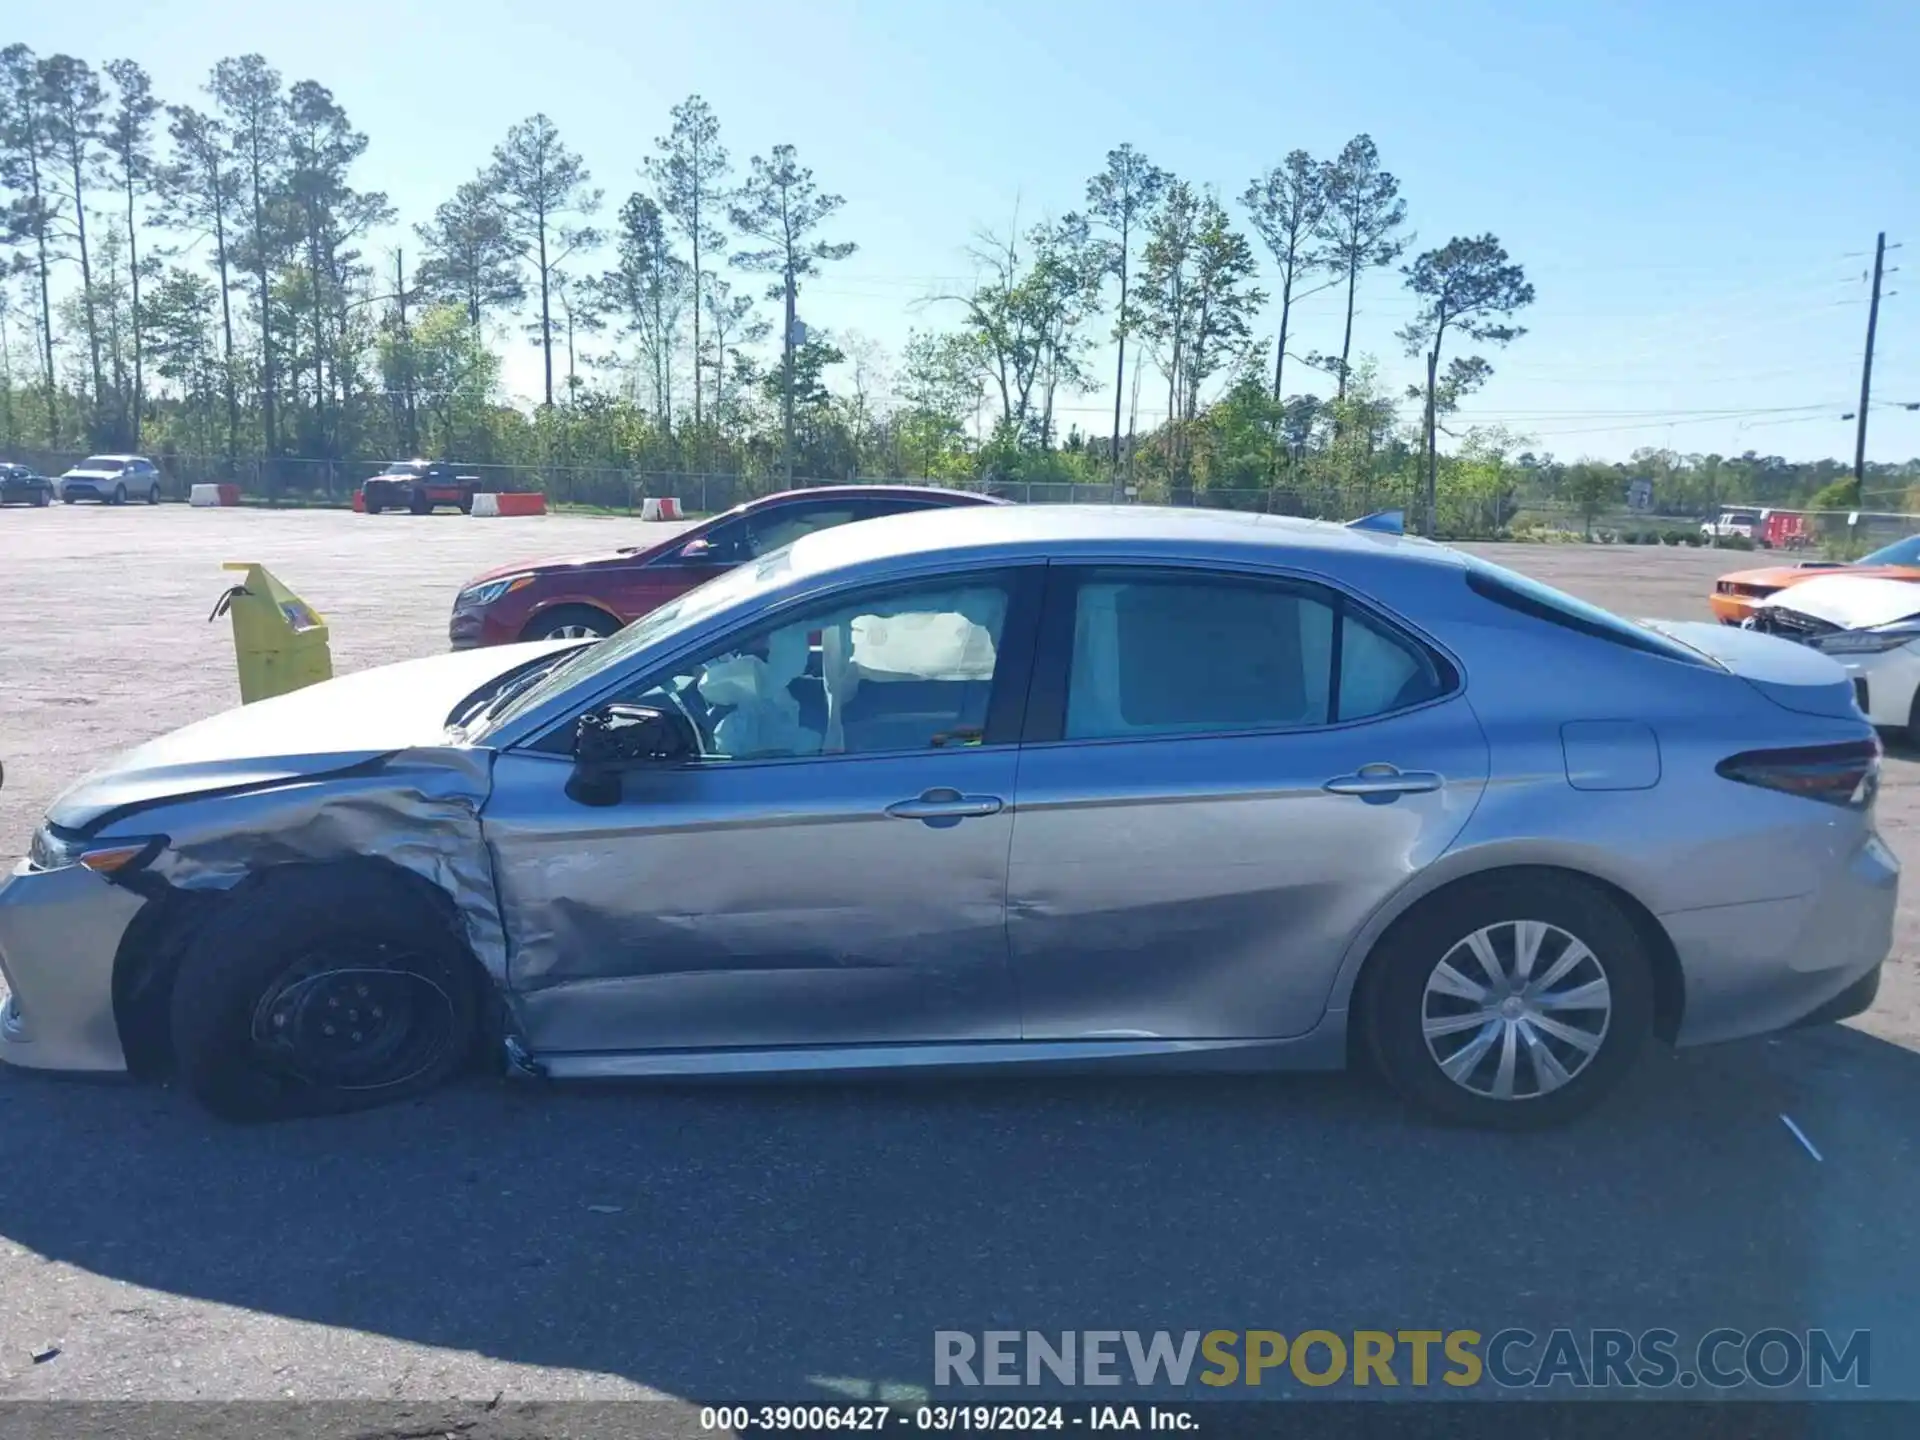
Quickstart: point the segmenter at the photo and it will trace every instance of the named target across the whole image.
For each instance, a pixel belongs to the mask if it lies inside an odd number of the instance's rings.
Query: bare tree
[[[1395,236],[1406,217],[1406,203],[1398,197],[1398,179],[1380,168],[1377,148],[1369,136],[1363,133],[1350,140],[1333,163],[1327,179],[1326,205],[1320,236],[1327,244],[1327,265],[1345,278],[1346,290],[1345,321],[1337,371],[1339,396],[1344,397],[1349,374],[1353,322],[1358,280],[1365,270],[1389,265],[1402,254],[1411,237]]]
[[[702,252],[720,249],[727,239],[715,222],[726,202],[726,183],[731,159],[719,140],[719,121],[704,98],[694,95],[672,108],[670,134],[655,141],[659,154],[645,160],[645,175],[655,183],[661,209],[690,244],[694,351],[693,399],[696,446],[704,417],[700,369],[703,286],[706,282]]]
[[[596,245],[601,237],[591,227],[568,223],[567,216],[590,217],[597,210],[603,193],[590,187],[590,175],[580,157],[565,147],[553,122],[541,113],[515,125],[496,151],[484,181],[500,200],[509,234],[521,256],[533,264],[540,301],[539,334],[544,366],[544,404],[553,405],[552,275],[556,268],[575,252]]]
[[[1282,400],[1282,383],[1292,305],[1297,285],[1327,265],[1327,256],[1315,243],[1326,217],[1333,166],[1313,160],[1306,151],[1295,149],[1280,164],[1252,182],[1240,198],[1279,271],[1281,311],[1271,394],[1276,403]]]
[[[48,184],[54,157],[36,57],[25,44],[13,44],[0,51],[0,178],[15,195],[4,214],[5,229],[0,235],[9,245],[32,244],[34,254],[26,263],[38,282],[40,346],[46,406],[47,444],[53,448],[60,443],[57,381],[55,376],[50,273],[54,252],[53,222],[58,200]]]
[[[844,205],[843,197],[818,191],[811,170],[799,165],[795,146],[778,144],[767,157],[752,156],[749,177],[728,212],[733,226],[747,237],[761,241],[766,248],[735,253],[733,264],[747,271],[779,276],[767,296],[784,300],[781,385],[783,432],[783,475],[789,484],[793,478],[795,355],[797,344],[797,300],[801,279],[818,274],[822,262],[843,260],[855,252],[856,244],[809,239],[812,233]]]
[[[122,425],[132,449],[139,450],[145,406],[145,350],[140,288],[142,277],[139,243],[140,226],[137,202],[153,187],[156,172],[151,140],[152,126],[161,106],[152,93],[148,74],[131,59],[110,60],[105,68],[115,87],[114,106],[107,120],[102,142],[113,161],[123,197],[129,256],[132,364],[132,403],[124,410]]]
[[[1495,236],[1457,237],[1441,248],[1424,253],[1404,269],[1408,287],[1422,302],[1415,319],[1398,333],[1411,355],[1426,354],[1424,435],[1426,454],[1424,533],[1431,538],[1435,530],[1437,474],[1436,425],[1443,384],[1438,369],[1443,343],[1450,330],[1482,342],[1504,345],[1525,332],[1507,321],[1520,309],[1532,303],[1535,294],[1520,265],[1513,264]],[[1491,376],[1491,367],[1479,357],[1455,357],[1443,385],[1450,404]]]
[[[38,67],[42,109],[51,148],[58,157],[57,178],[49,184],[66,202],[56,214],[63,212],[81,274],[81,305],[87,337],[92,388],[90,431],[99,428],[105,388],[101,357],[100,331],[87,230],[86,187],[98,170],[99,140],[106,95],[97,76],[87,62],[60,53],[40,61]]]
[[[753,297],[745,294],[735,295],[727,281],[717,274],[707,278],[703,295],[707,324],[707,348],[713,373],[714,414],[717,426],[725,427],[729,420],[726,374],[729,361],[737,365],[741,357],[741,347],[759,343],[771,332],[771,322],[754,313]]]
[[[1117,343],[1113,430],[1109,460],[1116,474],[1119,464],[1121,419],[1127,342],[1136,322],[1129,301],[1130,264],[1135,230],[1141,229],[1173,179],[1169,173],[1153,165],[1129,143],[1107,153],[1106,169],[1088,181],[1086,198],[1090,216],[1104,224],[1114,235],[1109,264],[1119,283],[1119,301],[1113,333]]]
[[[672,433],[672,361],[679,342],[680,324],[687,308],[689,289],[688,265],[673,253],[660,207],[650,196],[634,193],[621,208],[615,231],[617,264],[601,278],[598,286],[610,305],[624,316],[626,333],[635,340],[652,377],[654,419],[667,434]]]
[[[218,61],[207,89],[221,112],[234,161],[246,196],[249,221],[243,236],[243,250],[255,282],[261,345],[261,412],[263,445],[267,456],[279,453],[277,358],[274,339],[271,271],[278,256],[279,238],[269,221],[282,179],[286,136],[286,115],[280,75],[258,54]]]
[[[229,235],[232,216],[240,197],[240,175],[229,161],[228,138],[224,125],[216,118],[183,106],[169,107],[172,158],[160,173],[161,223],[195,232],[213,242],[213,264],[219,276],[219,301],[222,337],[222,378],[227,410],[227,453],[230,463],[237,451],[239,425],[234,332],[231,305],[231,249]]]

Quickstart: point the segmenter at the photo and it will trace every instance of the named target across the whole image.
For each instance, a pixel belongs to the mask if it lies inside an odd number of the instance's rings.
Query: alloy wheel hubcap
[[[552,633],[554,638],[573,639],[593,637],[598,633],[585,624],[567,624],[555,628]]]
[[[1515,920],[1486,925],[1452,946],[1430,974],[1422,996],[1422,1031],[1430,1057],[1453,1083],[1478,1096],[1505,1101],[1535,1099],[1560,1089],[1584,1071],[1601,1049],[1611,1018],[1611,993],[1605,969],[1589,947],[1570,932],[1542,921]]]

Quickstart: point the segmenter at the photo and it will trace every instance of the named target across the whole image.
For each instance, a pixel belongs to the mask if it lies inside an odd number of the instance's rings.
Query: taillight
[[[1864,809],[1871,805],[1878,788],[1882,747],[1877,737],[1870,740],[1829,745],[1751,751],[1732,756],[1719,763],[1715,771],[1724,778],[1847,808]]]

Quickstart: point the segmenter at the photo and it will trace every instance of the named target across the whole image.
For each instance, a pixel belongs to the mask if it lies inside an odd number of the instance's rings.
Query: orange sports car
[[[1807,562],[1738,571],[1719,578],[1709,599],[1710,609],[1721,624],[1740,625],[1760,601],[1783,589],[1818,576],[1843,570],[1864,577],[1920,582],[1920,535],[1910,536],[1871,553],[1854,562]]]

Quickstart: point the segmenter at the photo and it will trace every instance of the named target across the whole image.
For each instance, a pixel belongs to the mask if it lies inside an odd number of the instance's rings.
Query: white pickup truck
[[[1758,540],[1763,524],[1762,512],[1754,510],[1729,510],[1721,513],[1717,518],[1705,521],[1700,526],[1701,535],[1709,542],[1737,537],[1749,540]]]

